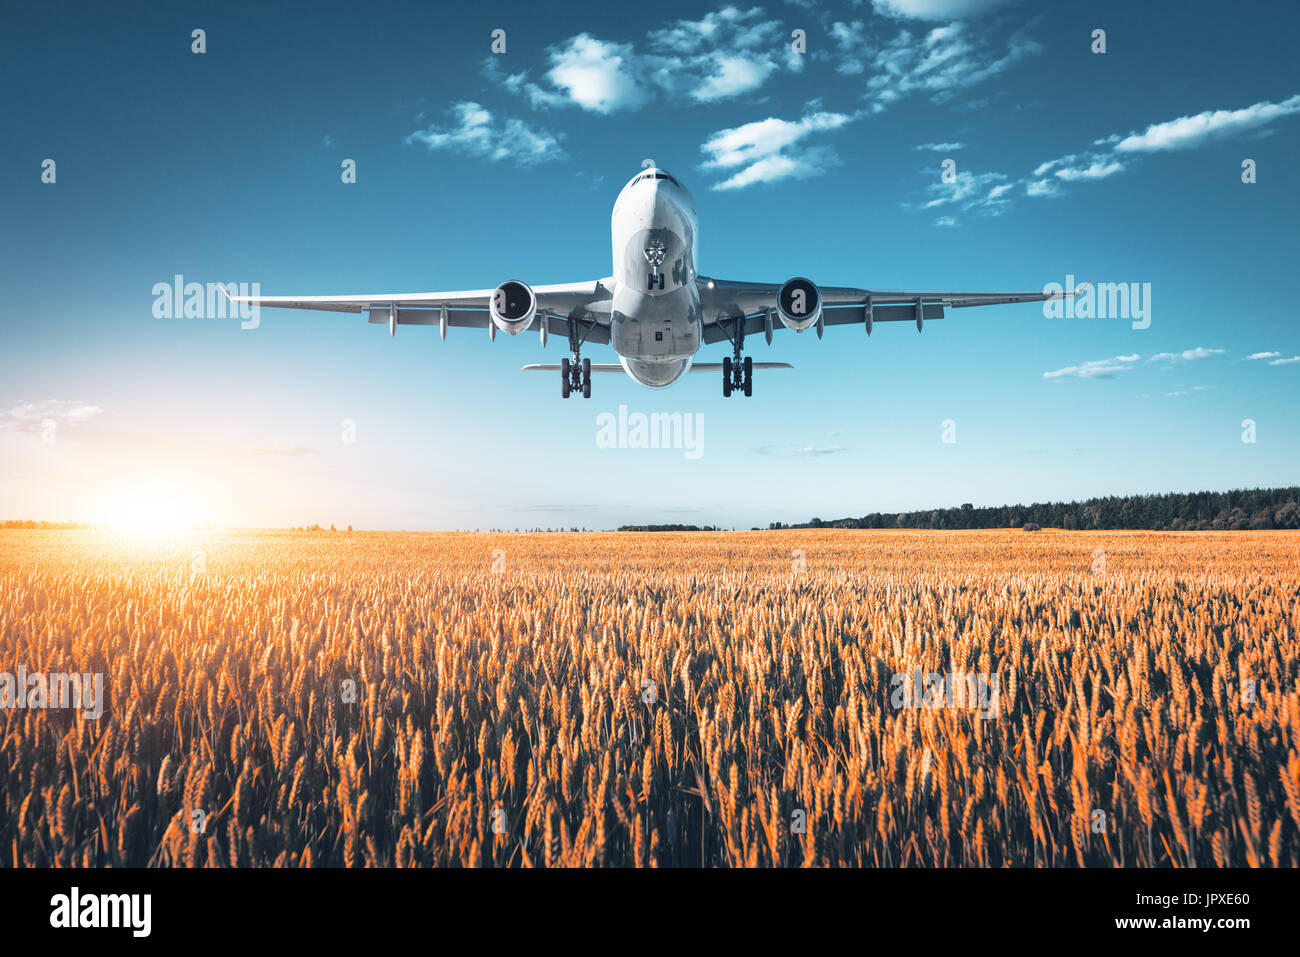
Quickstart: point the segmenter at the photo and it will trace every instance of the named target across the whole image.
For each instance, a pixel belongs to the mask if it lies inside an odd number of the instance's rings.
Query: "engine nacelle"
[[[536,297],[532,289],[521,281],[509,280],[498,286],[494,291],[489,304],[489,310],[492,321],[497,328],[511,335],[516,335],[528,329],[533,323],[537,309]]]
[[[781,286],[776,301],[778,316],[785,327],[797,332],[801,332],[816,324],[821,316],[822,310],[822,303],[818,286],[804,278],[792,278]]]

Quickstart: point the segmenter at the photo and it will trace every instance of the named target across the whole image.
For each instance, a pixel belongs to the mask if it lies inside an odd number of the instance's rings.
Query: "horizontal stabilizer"
[[[777,369],[793,369],[792,364],[781,362],[752,362],[752,370]],[[720,372],[723,368],[723,364],[719,363],[694,363],[689,371],[694,372]]]
[[[592,363],[589,370],[594,373],[623,372],[624,370],[621,364],[613,363]],[[536,371],[553,372],[561,370],[561,364],[545,363],[543,364],[527,364],[522,367],[522,371]]]

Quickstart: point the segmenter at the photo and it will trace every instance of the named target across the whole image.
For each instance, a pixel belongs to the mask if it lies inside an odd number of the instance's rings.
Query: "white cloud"
[[[1267,351],[1250,354],[1245,358],[1248,360],[1258,360],[1275,358],[1281,355],[1279,352],[1273,351]]]
[[[1086,379],[1103,378],[1113,378],[1116,374],[1130,370],[1141,357],[1136,354],[1131,355],[1122,355],[1106,359],[1088,361],[1080,364],[1042,373],[1043,379],[1076,378]]]
[[[700,148],[709,156],[702,165],[706,169],[730,170],[743,167],[726,180],[712,187],[721,190],[738,189],[758,183],[817,175],[838,161],[834,153],[826,147],[806,147],[802,142],[810,135],[840,128],[852,119],[847,114],[815,112],[795,122],[772,117],[713,133]]]
[[[1148,359],[1148,363],[1165,362],[1193,361],[1207,358],[1224,353],[1224,349],[1208,349],[1201,347],[1185,350],[1179,353],[1173,353],[1167,352],[1155,354]]]
[[[1264,126],[1281,117],[1300,113],[1300,93],[1280,103],[1261,102],[1242,109],[1208,111],[1152,125],[1142,134],[1132,134],[1116,143],[1115,150],[1121,152],[1150,152],[1185,149],[1201,146],[1213,139],[1234,136]]]
[[[1031,174],[1035,177],[1041,177],[1050,172],[1063,181],[1072,182],[1083,180],[1093,180],[1105,178],[1124,169],[1124,164],[1105,153],[1095,153],[1079,154],[1075,153],[1060,157],[1040,164]]]
[[[797,74],[803,71],[805,60],[807,55],[796,51],[791,44],[785,44],[783,59],[786,69],[793,73]]]
[[[1271,360],[1268,364],[1271,366],[1278,366],[1291,364],[1300,362],[1300,355],[1287,358],[1280,358]]]
[[[758,157],[773,154],[796,143],[812,132],[837,129],[849,121],[850,117],[840,113],[818,112],[793,122],[772,117],[715,133],[704,144],[705,151],[713,154],[706,166],[730,167],[747,163]]]
[[[760,88],[782,63],[791,72],[802,72],[805,57],[792,51],[788,33],[777,20],[762,20],[763,10],[759,6],[744,10],[729,5],[695,21],[679,20],[669,27],[649,34],[648,41],[653,53],[644,56],[653,81],[671,95],[685,89],[696,102],[707,103],[738,96]]]
[[[873,0],[873,8],[877,14],[899,18],[935,20],[944,20],[977,17],[1005,4],[1009,0]]]
[[[527,71],[503,76],[493,57],[485,65],[486,74],[511,92],[524,94],[534,107],[543,108],[572,105],[603,115],[640,108],[660,96],[671,98],[689,96],[693,101],[706,104],[756,91],[781,67],[796,73],[803,69],[804,57],[792,52],[787,34],[778,21],[762,19],[763,9],[728,6],[696,20],[679,20],[662,29],[649,32],[640,48],[632,43],[603,40],[582,32],[547,51],[549,66],[541,82],[529,82]]]
[[[837,21],[832,24],[829,32],[832,39],[836,43],[840,56],[835,70],[844,75],[855,75],[865,72],[865,62],[857,57],[866,46],[865,27],[862,21],[847,23]]]
[[[1300,112],[1300,93],[1280,103],[1262,102],[1243,109],[1230,111],[1210,111],[1148,126],[1145,132],[1124,137],[1118,134],[1092,140],[1092,146],[1110,147],[1110,151],[1074,153],[1041,163],[1033,172],[1034,179],[1026,186],[1026,195],[1033,197],[1053,197],[1061,195],[1060,188],[1044,178],[1050,172],[1062,183],[1097,181],[1125,171],[1138,154],[1200,147],[1214,139],[1236,135],[1260,128],[1278,118]]]
[[[0,431],[19,432],[40,435],[51,421],[57,427],[81,425],[104,412],[100,407],[77,401],[50,399],[39,402],[19,401],[7,410],[0,410]]]
[[[1011,35],[1006,53],[999,55],[989,49],[990,36],[977,33],[961,22],[954,22],[929,30],[918,42],[910,32],[904,29],[883,46],[873,50],[860,67],[872,77],[867,82],[868,98],[877,113],[910,93],[928,94],[933,101],[941,103],[1006,69],[1023,58],[1041,53],[1041,45],[1019,33]],[[843,51],[840,72],[861,72],[856,69],[844,70],[844,62],[858,62],[851,51]]]
[[[546,76],[569,100],[586,110],[606,114],[623,109],[633,109],[643,104],[648,96],[636,74],[637,65],[631,44],[606,43],[584,33],[569,39],[567,46],[550,52],[552,67]],[[528,90],[535,103],[553,103],[554,94],[530,84]]]
[[[732,97],[759,88],[777,65],[769,59],[757,59],[741,56],[725,56],[718,59],[716,72],[697,87],[690,95],[699,102],[711,102]]]
[[[1108,177],[1124,169],[1123,164],[1117,161],[1108,162],[1100,161],[1095,161],[1086,167],[1067,167],[1055,170],[1055,176],[1067,182],[1073,182],[1083,180],[1096,180]]]
[[[958,221],[953,216],[943,216],[937,218],[934,223],[935,226],[942,227],[955,227],[959,225]]]
[[[939,143],[928,143],[916,145],[914,149],[918,151],[951,152],[960,150],[965,148],[965,144],[958,142],[943,142]]]
[[[1010,201],[1007,195],[1014,184],[1002,182],[1008,178],[1003,174],[995,172],[973,173],[967,170],[956,173],[952,182],[933,182],[926,188],[934,197],[922,205],[922,209],[931,209],[955,204],[965,211],[977,210],[993,216],[1003,212]]]
[[[1032,175],[1036,177],[1040,177],[1057,167],[1066,163],[1072,162],[1077,158],[1077,154],[1069,154],[1071,155],[1044,162],[1035,168]]]
[[[405,141],[422,143],[430,150],[450,150],[493,162],[509,158],[520,165],[530,165],[565,158],[558,137],[543,130],[535,130],[522,120],[510,118],[501,123],[495,120],[492,113],[476,102],[459,102],[451,109],[457,121],[455,127],[443,128],[433,126],[410,133]]]
[[[796,456],[814,456],[827,455],[847,451],[847,447],[841,446],[782,446],[767,445],[754,448],[754,452],[761,455]]]
[[[729,6],[707,14],[698,21],[678,20],[670,27],[649,33],[649,40],[657,49],[684,54],[692,54],[724,47],[732,49],[751,49],[769,45],[780,26],[776,21],[761,21],[762,8],[754,7],[743,11],[734,6]]]
[[[799,156],[775,155],[766,157],[755,162],[712,188],[718,190],[740,189],[754,184],[772,182],[790,178],[801,179],[819,175],[838,162],[838,158],[826,148],[810,149]]]

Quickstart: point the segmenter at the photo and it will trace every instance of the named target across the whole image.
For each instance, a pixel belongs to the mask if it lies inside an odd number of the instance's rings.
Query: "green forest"
[[[1132,529],[1139,530],[1256,530],[1300,528],[1300,487],[1285,488],[1103,497],[1080,502],[976,507],[969,503],[951,508],[895,513],[871,513],[858,518],[827,520],[816,518],[801,524],[770,523],[769,528],[932,529],[979,529],[1035,526],[1077,530]]]

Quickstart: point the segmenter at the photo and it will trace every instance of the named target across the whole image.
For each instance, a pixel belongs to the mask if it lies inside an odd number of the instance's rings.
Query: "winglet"
[[[1073,291],[1073,295],[1082,295],[1087,288],[1091,285],[1095,279],[1095,275],[1082,285],[1078,287]]]
[[[234,298],[225,287],[223,283],[218,282],[216,285],[222,292],[226,296],[229,301],[234,302]]]

